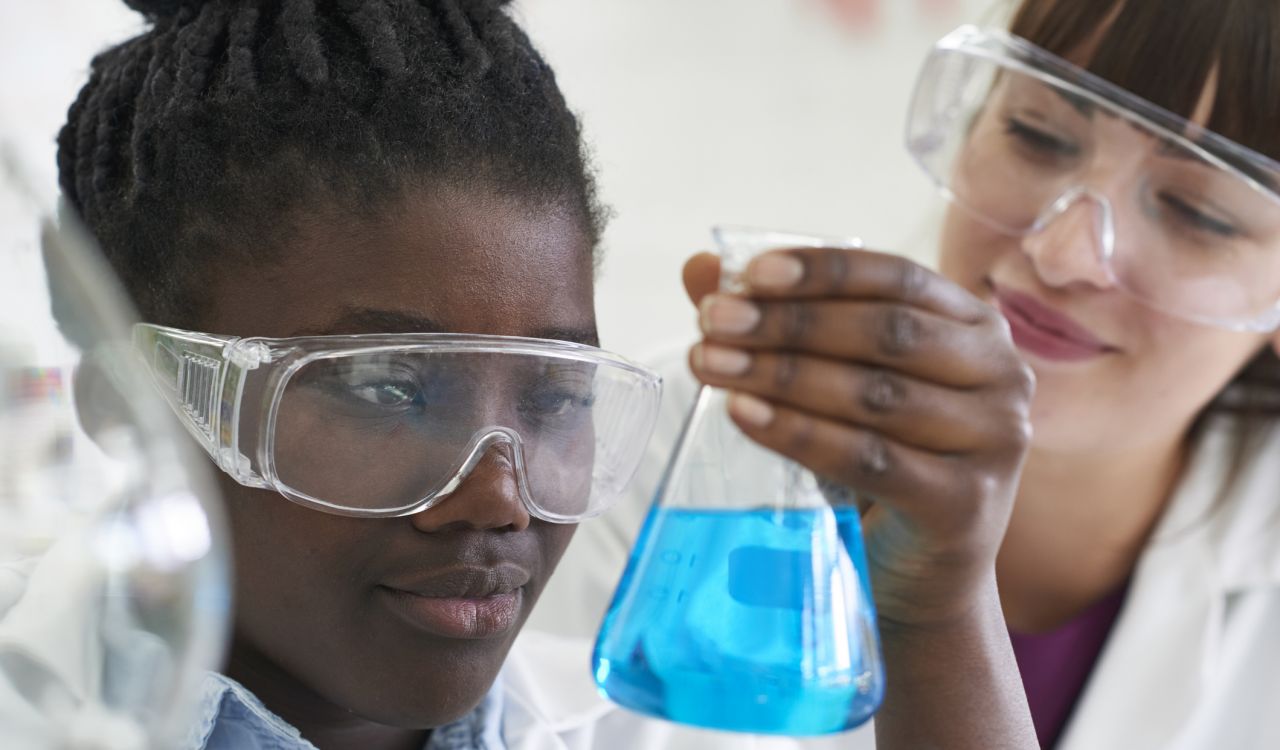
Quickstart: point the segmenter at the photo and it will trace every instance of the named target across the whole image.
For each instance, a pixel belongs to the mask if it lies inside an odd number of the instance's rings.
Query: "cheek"
[[[539,539],[544,565],[543,569],[545,573],[540,586],[545,587],[546,582],[554,572],[577,529],[577,524],[554,524],[541,521],[535,521],[543,528],[539,528]]]
[[[1004,253],[1019,251],[1014,240],[993,230],[974,220],[956,206],[948,206],[940,237],[938,266],[941,273],[948,278],[982,297],[986,296],[984,280]]]
[[[1148,336],[1143,368],[1152,380],[1159,379],[1163,393],[1193,406],[1197,411],[1220,393],[1236,375],[1268,342],[1258,334],[1243,334],[1183,323],[1155,313],[1146,313],[1132,318],[1145,320]]]
[[[345,519],[308,510],[270,491],[245,488],[224,477],[222,485],[232,537],[237,624],[248,624],[268,620],[289,619],[302,612],[336,617],[342,601],[343,581],[350,580],[361,565],[361,536],[356,530],[343,528]]]

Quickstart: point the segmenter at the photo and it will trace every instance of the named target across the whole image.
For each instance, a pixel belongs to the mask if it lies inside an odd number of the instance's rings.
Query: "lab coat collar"
[[[1149,545],[1149,552],[1160,552],[1167,548],[1201,556],[1213,572],[1211,584],[1218,593],[1231,593],[1255,588],[1280,585],[1280,428],[1268,428],[1228,494],[1222,493],[1233,447],[1231,436],[1232,422],[1228,419],[1220,419],[1207,426],[1181,482]]]
[[[1101,748],[1175,748],[1214,674],[1222,646],[1224,617],[1230,595],[1280,583],[1280,461],[1270,459],[1280,447],[1280,430],[1268,434],[1227,496],[1220,496],[1231,452],[1230,422],[1222,420],[1207,427],[1156,530],[1135,568],[1125,603],[1057,747],[1061,750],[1097,750]]]

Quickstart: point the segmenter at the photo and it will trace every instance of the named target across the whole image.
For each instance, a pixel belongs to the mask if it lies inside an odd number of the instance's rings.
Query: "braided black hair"
[[[128,0],[153,23],[147,31],[99,54],[58,138],[59,181],[68,202],[85,221],[146,319],[189,328],[200,311],[193,287],[214,261],[258,262],[287,229],[290,212],[327,199],[352,210],[370,211],[408,187],[427,181],[496,190],[531,204],[578,210],[593,242],[604,223],[575,116],[567,108],[551,70],[503,8],[505,0]]]

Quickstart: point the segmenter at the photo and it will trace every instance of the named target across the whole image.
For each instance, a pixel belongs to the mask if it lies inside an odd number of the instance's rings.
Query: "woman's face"
[[[953,203],[946,216],[940,249],[940,271],[1004,311],[1019,349],[1038,377],[1033,411],[1035,449],[1058,455],[1116,455],[1153,446],[1162,449],[1177,442],[1195,417],[1266,342],[1266,337],[1194,324],[1156,311],[1119,289],[1102,264],[1095,220],[1099,205],[1084,198],[1050,221],[1043,230],[1020,237],[996,231]],[[957,178],[968,181],[961,187],[993,198],[992,210],[1018,211],[1016,204],[1037,192],[1026,180],[1045,180],[1043,199],[1050,202],[1071,183],[1057,184],[1058,174],[1048,160],[1068,157],[1047,154],[1040,132],[1051,132],[1055,139],[1093,139],[1098,154],[1079,178],[1107,196],[1126,259],[1145,253],[1133,267],[1167,262],[1161,257],[1175,249],[1132,239],[1157,221],[1135,196],[1149,180],[1144,173],[1174,159],[1123,121],[1097,111],[1085,116],[1040,85],[1006,80],[997,86],[970,134],[970,143],[983,143],[984,154],[961,160]],[[1015,180],[996,167],[1023,158],[1028,167],[1008,171]],[[1024,127],[1036,127],[1031,136],[1021,134]]]
[[[435,727],[464,715],[486,693],[575,528],[532,519],[522,505],[508,454],[494,448],[453,494],[429,510],[401,519],[358,519],[327,514],[302,507],[273,492],[246,488],[222,477],[233,533],[236,586],[235,640],[229,672],[249,684],[270,707],[287,716],[349,712],[376,723],[408,728]],[[444,190],[412,192],[391,208],[366,219],[336,212],[304,216],[276,260],[263,267],[226,268],[208,290],[212,303],[200,326],[211,333],[279,337],[304,335],[445,331],[596,341],[590,240],[573,212],[532,208],[492,194]],[[517,587],[504,601],[415,616],[403,593],[489,577]]]

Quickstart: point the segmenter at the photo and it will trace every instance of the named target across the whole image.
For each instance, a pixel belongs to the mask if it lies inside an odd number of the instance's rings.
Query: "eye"
[[[347,387],[348,396],[381,407],[396,407],[409,405],[420,399],[421,392],[414,383],[393,381],[354,383]]]
[[[330,401],[333,406],[350,415],[377,415],[396,414],[424,407],[427,399],[419,378],[409,369],[392,367],[382,363],[333,363],[327,366],[316,366],[303,373],[298,384],[308,387]]]
[[[531,386],[520,400],[519,409],[530,420],[556,420],[563,421],[588,413],[594,403],[595,394],[592,389],[592,378],[577,373],[569,372],[545,378]]]
[[[1202,210],[1183,198],[1168,192],[1157,193],[1163,212],[1171,214],[1175,220],[1193,229],[1210,233],[1223,238],[1233,238],[1240,235],[1241,231],[1227,220],[1214,216]]]
[[[522,410],[531,415],[542,417],[562,417],[577,409],[583,409],[590,408],[593,404],[593,397],[589,394],[581,394],[563,390],[538,390],[521,400]]]
[[[1016,141],[1020,147],[1027,149],[1036,155],[1057,158],[1073,158],[1079,156],[1080,148],[1077,144],[1028,123],[1015,117],[1010,116],[1005,119],[1004,132]]]

